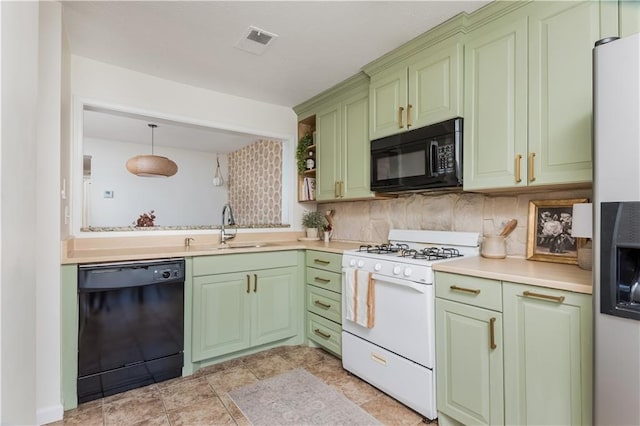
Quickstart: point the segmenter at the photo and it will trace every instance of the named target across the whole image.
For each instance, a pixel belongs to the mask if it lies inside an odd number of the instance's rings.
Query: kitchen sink
[[[225,250],[245,248],[258,248],[268,246],[272,244],[264,242],[257,242],[229,242],[223,245],[222,244],[208,245],[191,245],[188,249],[195,251]]]
[[[229,248],[255,248],[264,247],[270,245],[269,243],[263,242],[230,242],[226,244],[228,249]],[[224,249],[224,246],[220,247]]]

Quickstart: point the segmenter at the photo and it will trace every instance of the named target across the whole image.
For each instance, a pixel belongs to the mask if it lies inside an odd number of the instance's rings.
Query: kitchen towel
[[[346,319],[367,328],[373,328],[375,324],[375,281],[372,273],[366,273],[353,268],[347,268],[345,271],[345,281]]]

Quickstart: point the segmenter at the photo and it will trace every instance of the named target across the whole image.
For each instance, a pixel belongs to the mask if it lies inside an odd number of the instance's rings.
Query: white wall
[[[211,91],[159,78],[78,56],[72,54],[71,81],[73,98],[134,110],[158,113],[176,120],[225,129],[261,135],[265,137],[284,140],[290,144],[285,154],[285,181],[286,188],[283,194],[286,204],[283,218],[291,224],[293,230],[301,230],[300,217],[303,209],[296,201],[296,189],[295,152],[293,147],[297,141],[297,119],[293,109]],[[73,200],[76,204],[73,209],[74,221],[81,210],[75,201],[80,199],[74,195]],[[72,165],[72,172],[76,168]],[[74,176],[76,183],[78,178]]]
[[[37,241],[31,250],[35,250],[35,256],[29,256],[31,262],[35,262],[37,267],[31,266],[36,272],[36,422],[40,424],[55,421],[62,416],[60,377],[61,375],[60,298],[60,192],[59,188],[60,164],[61,114],[62,30],[62,12],[60,2],[39,2],[40,9],[38,109],[38,117],[35,178],[36,182],[36,227]],[[29,173],[33,175],[35,170],[31,169]]]
[[[0,424],[34,424],[36,420],[36,309],[35,296],[38,259],[34,252],[36,245],[37,202],[36,181],[36,134],[38,90],[38,2],[0,2],[1,14],[1,51],[2,123],[0,149],[0,192],[2,196],[0,215],[0,281],[1,303],[0,311],[1,331],[1,405]],[[52,277],[54,287],[56,277]]]
[[[155,226],[221,225],[221,211],[228,198],[226,185],[218,187],[211,184],[215,173],[216,153],[211,153],[159,146],[155,146],[155,154],[168,157],[177,163],[179,167],[177,174],[169,178],[140,178],[128,172],[125,167],[126,161],[133,156],[149,152],[149,145],[84,138],[83,154],[92,156],[91,182],[88,197],[88,225],[96,227],[120,227],[131,226],[140,214],[154,210],[156,217]],[[221,154],[219,158],[223,176],[227,176],[227,156]],[[113,191],[113,198],[103,198],[106,190]]]
[[[71,129],[72,125],[71,118],[71,57],[69,45],[63,18],[62,37],[62,62],[61,66],[62,70],[61,81],[61,135],[60,158],[60,175],[58,179],[61,191],[61,201],[58,208],[59,212],[61,236],[62,239],[68,239],[71,233],[70,222],[65,213],[70,214],[71,207],[70,202],[72,193],[70,168],[71,156]]]

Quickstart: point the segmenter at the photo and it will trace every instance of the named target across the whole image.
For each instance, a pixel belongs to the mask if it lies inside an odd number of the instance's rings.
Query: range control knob
[[[401,273],[401,269],[400,266],[394,266],[393,269],[393,274],[395,275],[399,275]]]
[[[360,269],[361,268],[364,266],[365,262],[362,260],[358,260],[357,265]]]
[[[350,259],[349,263],[349,267],[350,266],[352,267],[356,265],[356,260],[354,259]]]
[[[165,279],[169,278],[171,274],[170,275],[170,271],[163,271],[162,273],[162,277]]]
[[[406,268],[405,269],[403,275],[406,277],[410,277],[412,273],[412,269],[408,267]]]
[[[382,269],[382,265],[380,263],[376,263],[374,266],[374,270],[376,271],[380,271]]]

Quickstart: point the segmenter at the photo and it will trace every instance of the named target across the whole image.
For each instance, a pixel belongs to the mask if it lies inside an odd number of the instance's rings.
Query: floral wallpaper
[[[229,202],[234,210],[235,221],[239,225],[272,225],[281,223],[282,203],[282,142],[273,140],[260,140],[228,155],[229,179]]]

